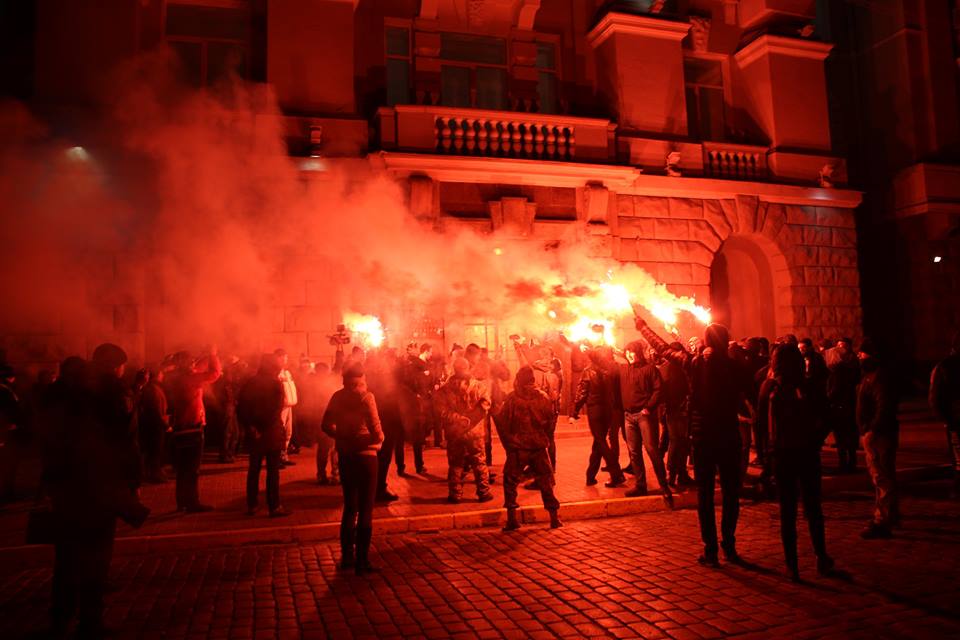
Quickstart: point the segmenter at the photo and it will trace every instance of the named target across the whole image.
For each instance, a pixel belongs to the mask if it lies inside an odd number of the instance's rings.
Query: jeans
[[[611,427],[611,420],[608,412],[602,410],[595,410],[589,407],[587,413],[588,423],[593,440],[592,447],[588,462],[588,467],[586,473],[588,480],[595,480],[602,460],[606,465],[611,479],[616,480],[621,478],[623,474],[619,464],[619,460],[615,458],[607,442],[607,437]]]
[[[739,513],[740,465],[740,450],[741,446],[739,434],[722,440],[694,442],[693,446],[695,479],[698,491],[698,518],[706,557],[716,556],[718,552],[717,531],[715,513],[715,479],[719,470],[722,501],[721,534],[724,548],[733,549],[735,545],[735,534]]]
[[[378,466],[377,479],[377,492],[381,494],[387,492],[387,476],[390,463],[394,457],[399,443],[401,455],[398,456],[397,466],[398,472],[402,470],[403,460],[402,454],[403,442],[403,438],[402,427],[398,421],[391,420],[382,422],[382,426],[384,434],[384,441],[380,449],[377,453]]]
[[[775,452],[774,469],[779,494],[781,537],[787,566],[795,569],[798,563],[797,552],[797,531],[798,487],[803,503],[804,515],[807,520],[813,549],[818,557],[826,557],[824,522],[821,500],[821,464],[819,450],[812,449],[808,451],[787,450]]]
[[[341,524],[341,540],[346,532],[354,531],[355,527],[371,527],[373,510],[377,484],[377,457],[369,454],[351,453],[349,454],[339,454],[339,461],[341,484],[344,501],[344,506]]]
[[[666,476],[666,471],[662,455],[659,449],[659,426],[655,414],[636,412],[625,412],[625,434],[631,463],[636,479],[636,486],[641,489],[646,489],[646,475],[642,449],[646,449],[649,458],[653,467],[659,486],[664,493],[670,492]]]
[[[293,406],[284,406],[281,411],[281,417],[284,440],[284,445],[281,453],[281,457],[284,461],[288,460],[288,452],[293,433]]]
[[[867,466],[875,488],[875,507],[873,520],[876,525],[891,526],[899,519],[898,497],[896,483],[896,454],[898,446],[898,434],[881,434],[873,432],[869,432],[863,435],[863,444]]]
[[[328,480],[339,481],[339,472],[336,453],[333,439],[321,432],[318,432],[316,440],[317,452],[316,451],[317,479],[326,481]],[[328,477],[327,466],[329,461],[330,471]]]
[[[518,487],[525,468],[530,470],[540,491],[544,507],[549,511],[557,511],[560,505],[555,495],[554,488],[555,481],[552,467],[546,449],[537,450],[507,450],[503,473],[505,509],[515,509],[520,508],[517,501]]]
[[[267,451],[251,450],[249,458],[249,462],[246,491],[247,495],[247,505],[250,510],[258,507],[259,483],[259,478],[264,459],[266,463],[266,483],[267,503],[270,511],[274,513],[280,506],[280,472],[281,454],[279,450]]]
[[[683,405],[671,408],[664,407],[664,416],[669,436],[669,443],[667,453],[667,468],[671,479],[686,476],[686,460],[689,454],[688,420]]]
[[[176,473],[176,503],[178,509],[186,509],[194,507],[200,504],[199,493],[199,473],[202,457],[204,440],[202,431],[179,435],[174,432],[173,462]]]

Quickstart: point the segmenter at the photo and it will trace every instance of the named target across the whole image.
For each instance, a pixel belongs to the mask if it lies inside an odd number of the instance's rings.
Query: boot
[[[369,549],[372,537],[372,527],[357,527],[356,558],[355,571],[356,575],[364,575],[364,574],[377,571],[377,568],[370,564],[369,559]]]
[[[517,509],[507,509],[507,521],[501,531],[508,532],[518,530],[521,526],[518,519],[517,514]]]
[[[356,536],[355,531],[353,527],[343,527],[342,525],[340,534],[341,552],[341,561],[339,567],[342,571],[354,567],[355,563],[354,541]]]
[[[550,528],[553,529],[562,528],[563,524],[559,517],[558,510],[549,510],[550,522]]]

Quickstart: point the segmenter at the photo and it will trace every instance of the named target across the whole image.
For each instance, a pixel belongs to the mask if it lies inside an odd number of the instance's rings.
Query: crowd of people
[[[256,369],[235,355],[223,364],[215,347],[198,357],[182,351],[128,376],[124,350],[110,343],[99,346],[89,360],[67,357],[56,376],[43,374],[24,400],[17,395],[13,368],[0,366],[0,406],[4,439],[0,460],[5,498],[14,486],[18,454],[32,431],[44,454],[41,493],[52,502],[51,540],[57,548],[52,613],[55,629],[65,629],[78,608],[82,629],[98,629],[117,518],[139,527],[150,512],[139,500],[140,482],[167,483],[166,465],[173,467],[177,510],[198,514],[213,509],[203,501],[200,470],[207,430],[217,425],[220,462],[233,462],[242,450],[248,454],[247,515],[258,514],[261,470],[266,467],[266,502],[271,518],[290,515],[280,498],[280,472],[303,447],[316,447],[316,482],[342,487],[341,567],[362,574],[374,569],[369,560],[374,504],[398,500],[386,483],[391,463],[403,477],[408,445],[416,474],[426,474],[423,451],[429,445],[446,448],[448,502],[464,501],[464,483],[471,475],[478,503],[493,501],[494,463],[501,462],[507,532],[520,528],[518,488],[539,490],[552,527],[562,527],[555,487],[557,422],[563,408],[574,421],[584,411],[593,441],[585,469],[585,485],[595,485],[602,469],[610,475],[606,487],[624,487],[626,497],[647,494],[644,451],[666,505],[673,508],[673,491],[696,487],[703,551],[699,563],[716,567],[721,550],[726,560],[737,563],[736,532],[741,490],[751,482],[758,496],[778,496],[785,562],[790,576],[799,580],[796,524],[798,503],[802,501],[820,573],[831,572],[820,499],[821,448],[832,433],[841,473],[855,473],[860,446],[876,490],[875,515],[863,532],[863,538],[889,538],[899,522],[895,469],[898,435],[896,384],[870,339],[814,342],[788,335],[770,343],[762,337],[733,341],[723,325],[709,324],[702,339],[667,342],[641,319],[636,319],[640,337],[622,349],[560,340],[570,355],[570,381],[553,348],[511,336],[520,366],[513,379],[502,352],[493,356],[475,343],[437,354],[432,344],[409,344],[403,354],[392,348],[339,350],[332,366],[302,357],[294,370],[284,349],[261,355]],[[954,459],[960,462],[960,336],[951,353],[932,373],[929,402],[947,427]],[[714,508],[715,477],[719,476],[722,499],[719,537]],[[621,468],[620,439],[626,443],[629,465]],[[495,460],[494,432],[503,450],[503,460]],[[751,464],[761,469],[755,481],[747,472]]]

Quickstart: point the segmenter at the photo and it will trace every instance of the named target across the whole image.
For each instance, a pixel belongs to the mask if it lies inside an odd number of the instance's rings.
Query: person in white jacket
[[[296,464],[289,457],[290,444],[293,433],[293,408],[298,402],[297,389],[291,372],[288,367],[289,363],[289,356],[283,348],[277,348],[274,353],[280,361],[282,367],[278,377],[283,386],[284,398],[281,417],[284,439],[284,445],[281,451],[281,463],[285,466],[291,466]]]

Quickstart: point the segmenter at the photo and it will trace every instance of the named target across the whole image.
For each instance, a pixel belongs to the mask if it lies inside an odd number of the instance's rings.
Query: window
[[[443,62],[441,69],[441,91],[440,100],[443,105],[458,107],[474,107],[492,109],[506,109],[507,61],[506,39],[455,33],[441,33],[440,57]]]
[[[386,78],[387,104],[391,106],[398,104],[406,104],[410,102],[410,29],[399,27],[386,27]]]
[[[249,12],[244,10],[185,5],[169,4],[166,11],[165,35],[167,43],[180,59],[183,80],[194,87],[211,86],[223,79],[234,75],[238,77],[249,77],[249,50],[251,17]]]
[[[556,114],[558,105],[557,92],[556,53],[554,44],[539,42],[537,46],[536,64],[538,71],[538,95],[539,113]]]
[[[693,139],[707,141],[723,139],[725,134],[723,80],[722,68],[720,61],[688,57],[684,60],[684,70],[686,90],[686,99],[688,126],[690,135]]]

